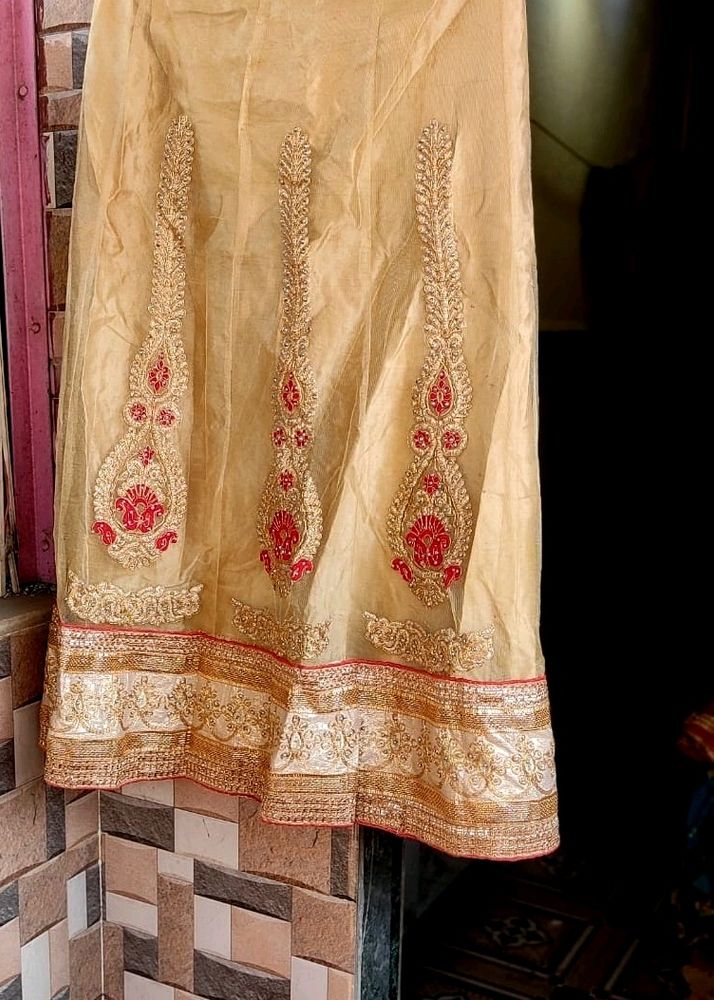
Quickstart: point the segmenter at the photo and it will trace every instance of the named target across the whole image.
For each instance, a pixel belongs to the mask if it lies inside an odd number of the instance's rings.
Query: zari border
[[[41,721],[48,782],[61,786],[115,788],[132,781],[185,776],[223,792],[248,795],[262,801],[262,818],[277,823],[308,825],[372,825],[413,837],[451,854],[515,860],[551,852],[558,844],[555,788],[547,692],[544,678],[500,683],[432,676],[397,663],[357,660],[311,666],[294,663],[258,647],[199,633],[176,633],[66,625],[55,619],[52,627]]]

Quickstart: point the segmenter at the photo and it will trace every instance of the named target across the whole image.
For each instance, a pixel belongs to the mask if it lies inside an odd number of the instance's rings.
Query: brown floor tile
[[[51,992],[53,996],[69,984],[69,945],[67,921],[63,919],[49,930]]]
[[[106,1000],[123,1000],[124,996],[123,982],[124,978],[124,935],[123,928],[106,921],[103,926],[104,983],[104,989]]]
[[[67,916],[66,869],[65,858],[62,854],[54,859],[37,867],[20,878],[18,883],[19,899],[21,943],[24,944]]]
[[[68,848],[84,840],[91,835],[97,833],[99,826],[99,817],[98,806],[99,800],[97,792],[92,791],[65,804],[65,831],[66,843]]]
[[[44,785],[40,779],[28,785],[0,797],[0,828],[3,840],[3,849],[0,853],[0,884],[44,861],[47,849],[45,800]]]
[[[75,936],[69,941],[69,956],[71,991],[71,1000],[96,1000],[101,991],[101,944],[100,925],[95,925],[90,929]]]
[[[103,856],[106,890],[152,903],[157,903],[157,848],[137,843],[118,837],[104,835],[103,840],[104,845]]]
[[[263,823],[259,818],[259,805],[245,800],[240,803],[240,866],[243,871],[281,880],[296,885],[326,893],[331,891],[331,833],[330,829],[302,828]]]
[[[354,902],[296,888],[293,893],[292,946],[293,955],[327,964],[348,972],[353,972],[355,959],[356,919],[356,906]]]
[[[354,1000],[354,976],[341,970],[329,969],[328,974],[328,1000]]]
[[[231,912],[232,924],[232,960],[242,964],[256,967],[289,978],[291,962],[291,923],[245,909],[233,907]]]
[[[193,987],[194,933],[194,897],[192,884],[160,874],[158,881],[158,945],[159,979],[163,982],[191,991]]]
[[[42,693],[44,666],[48,637],[48,627],[38,626],[11,636],[10,641],[13,689],[13,707],[17,708],[39,698]]]
[[[93,6],[93,0],[44,0],[42,8],[42,20],[41,25],[43,29],[55,28],[80,24],[88,24],[91,18]]]

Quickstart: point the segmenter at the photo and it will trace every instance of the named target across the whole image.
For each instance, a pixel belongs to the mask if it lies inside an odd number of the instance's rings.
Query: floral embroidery
[[[451,585],[461,577],[463,561],[471,542],[473,523],[472,507],[456,457],[466,445],[466,432],[463,425],[471,405],[472,389],[463,354],[464,314],[458,251],[451,214],[451,186],[452,142],[446,127],[434,121],[422,131],[417,156],[416,207],[418,230],[422,241],[423,277],[426,315],[425,332],[428,353],[411,399],[416,423],[409,436],[415,456],[392,503],[388,517],[388,535],[394,555],[392,564],[423,604],[434,607],[443,601]]]
[[[181,338],[185,293],[185,251],[184,238],[194,145],[193,127],[184,115],[173,121],[167,132],[157,197],[149,331],[131,366],[129,377],[130,398],[123,411],[129,429],[100,467],[94,491],[95,520],[91,530],[100,537],[110,555],[132,570],[152,562],[176,540],[185,516],[187,488],[181,460],[170,432],[181,416],[178,404],[188,385],[188,365]]]
[[[462,675],[484,667],[494,656],[494,626],[489,625],[477,631],[458,633],[448,627],[431,632],[413,621],[394,621],[366,612],[364,616],[366,623],[365,634],[375,647],[401,659],[410,661],[431,672],[453,675]]]
[[[287,135],[282,145],[279,168],[279,197],[284,279],[279,356],[274,382],[273,401],[275,424],[271,435],[275,452],[258,511],[258,533],[261,545],[260,559],[277,592],[285,597],[293,584],[314,568],[314,557],[322,537],[322,513],[319,497],[309,468],[309,450],[312,438],[310,429],[316,406],[315,379],[307,358],[310,332],[309,299],[308,221],[311,151],[307,136],[297,127]]]
[[[80,618],[98,624],[125,625],[162,625],[178,621],[196,614],[200,608],[201,584],[187,589],[163,587],[147,587],[134,591],[127,591],[106,581],[95,585],[84,582],[71,570],[68,574],[66,593],[67,604],[71,611]]]
[[[330,621],[314,624],[305,623],[293,615],[289,615],[280,622],[265,610],[252,607],[234,599],[233,604],[235,608],[233,623],[238,630],[253,641],[266,648],[293,661],[301,661],[315,658],[327,648],[328,641]]]

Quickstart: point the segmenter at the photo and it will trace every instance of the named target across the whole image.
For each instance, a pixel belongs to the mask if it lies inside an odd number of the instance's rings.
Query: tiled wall
[[[100,885],[98,855],[98,799],[96,793],[69,793],[47,787],[41,778],[42,758],[37,746],[38,714],[47,631],[47,604],[22,599],[0,602],[0,999],[5,1000],[60,1000],[94,1000],[101,995],[100,938]]]
[[[125,788],[123,794],[102,793],[101,812],[106,901],[105,952],[105,994],[112,1000],[190,1000],[194,997],[235,1000],[352,1000],[355,957],[357,844],[352,830],[302,829],[267,825],[258,820],[256,803],[210,791],[186,780],[141,783]]]

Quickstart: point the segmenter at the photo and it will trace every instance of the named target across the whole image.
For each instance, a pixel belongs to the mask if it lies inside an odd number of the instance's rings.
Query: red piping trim
[[[388,668],[406,671],[424,677],[426,672],[411,666],[390,661],[381,661],[364,658],[353,658],[330,662],[325,664],[306,664],[294,662],[262,647],[219,636],[214,636],[202,631],[188,632],[167,631],[156,629],[137,630],[113,626],[98,627],[67,623],[60,620],[59,627],[63,629],[134,636],[147,635],[202,639],[232,647],[240,648],[261,653],[292,669],[308,671],[324,670],[339,667],[363,664],[369,666]],[[430,673],[426,676],[458,684],[503,687],[543,683],[546,679],[544,673],[532,678],[502,680],[479,680],[468,678],[455,678],[445,674]]]

